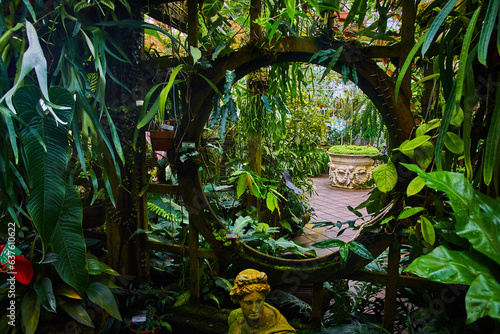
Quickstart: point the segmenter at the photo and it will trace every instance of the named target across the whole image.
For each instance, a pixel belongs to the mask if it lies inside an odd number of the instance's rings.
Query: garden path
[[[367,199],[371,189],[345,189],[332,187],[327,174],[322,174],[312,179],[316,186],[317,195],[315,194],[310,197],[310,203],[315,213],[309,223],[305,225],[303,229],[305,234],[294,239],[299,242],[301,246],[313,248],[319,256],[326,255],[337,249],[322,249],[311,247],[312,243],[327,239],[339,239],[347,242],[353,238],[358,232],[348,227],[341,236],[336,236],[339,231],[347,226],[344,224],[340,229],[336,226],[320,227],[313,227],[315,222],[345,222],[354,220],[357,227],[363,221],[349,210],[347,206],[355,207]],[[359,210],[363,215],[367,214],[366,209]]]

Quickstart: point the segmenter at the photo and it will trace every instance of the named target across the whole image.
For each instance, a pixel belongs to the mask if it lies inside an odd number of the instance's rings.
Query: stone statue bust
[[[294,328],[290,326],[286,320],[277,309],[265,303],[265,299],[270,292],[270,287],[267,282],[267,275],[263,272],[252,269],[246,269],[238,274],[235,280],[234,285],[230,293],[231,300],[235,303],[240,305],[241,308],[232,311],[229,316],[228,321],[229,327],[229,334],[274,334],[295,333]]]

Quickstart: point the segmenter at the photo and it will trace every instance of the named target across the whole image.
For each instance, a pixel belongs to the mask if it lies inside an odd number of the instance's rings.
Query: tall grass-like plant
[[[67,284],[74,298],[91,298],[117,319],[121,318],[115,307],[110,306],[114,300],[110,288],[93,280],[94,270],[88,257],[82,229],[82,204],[72,185],[78,171],[82,171],[97,194],[98,177],[90,165],[99,166],[102,172],[102,184],[111,203],[115,204],[116,192],[121,183],[121,167],[125,160],[118,132],[108,109],[107,89],[112,81],[127,90],[113,75],[109,67],[110,60],[131,64],[129,58],[111,35],[111,30],[122,27],[158,29],[138,21],[118,19],[118,13],[132,13],[127,0],[113,1],[80,1],[68,0],[56,2],[39,1],[3,1],[0,22],[0,139],[2,145],[0,152],[0,220],[5,224],[14,222],[19,229],[29,227],[36,232],[30,254],[41,248],[41,261],[50,253],[58,254],[48,260],[53,269],[38,273],[35,281],[31,283],[36,287],[24,296],[21,307],[22,315],[17,319],[27,333],[33,333],[37,327],[41,307],[55,313],[59,305],[66,309],[70,304],[58,301],[54,296],[38,286],[48,280],[59,280]],[[88,319],[82,316],[76,320],[89,325]],[[76,313],[85,315],[78,305]],[[52,304],[48,307],[47,296]]]

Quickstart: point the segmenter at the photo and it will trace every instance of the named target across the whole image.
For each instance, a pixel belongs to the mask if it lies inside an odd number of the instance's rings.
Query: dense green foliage
[[[347,145],[337,145],[329,148],[328,151],[329,153],[344,154],[368,155],[372,155],[380,153],[378,149],[376,147],[370,146]]]

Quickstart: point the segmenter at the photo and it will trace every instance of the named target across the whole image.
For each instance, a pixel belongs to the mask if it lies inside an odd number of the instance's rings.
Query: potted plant
[[[328,163],[329,171],[329,178],[332,186],[337,187],[350,189],[363,188],[367,187],[366,185],[372,178],[372,172],[375,162],[372,158],[380,154],[377,148],[372,146],[344,145],[336,145],[331,147],[328,151],[330,158],[330,162]]]
[[[152,306],[148,306],[144,311],[144,313],[139,315],[134,316],[130,319],[128,327],[131,333],[142,333],[140,334],[158,333],[161,328],[166,328],[171,332],[172,330],[170,324],[163,319],[167,316],[165,314],[158,316],[156,307]]]
[[[82,205],[83,212],[82,225],[83,228],[92,228],[100,226],[105,223],[105,192],[103,188],[99,189],[96,193],[95,189],[89,187],[85,185],[74,185],[79,195]]]
[[[152,148],[156,151],[170,151],[174,147],[174,143],[177,137],[177,121],[174,119],[172,119],[159,126],[159,129],[150,129],[149,134]]]
[[[140,129],[147,125],[149,126],[148,130],[153,150],[158,151],[168,151],[172,149],[178,134],[179,117],[177,111],[181,102],[178,95],[179,91],[174,85],[179,72],[184,66],[181,64],[176,67],[169,76],[168,82],[163,82],[156,85],[150,89],[142,103],[141,111],[139,117],[137,127],[134,136],[134,146],[136,143]],[[173,92],[169,100],[169,95],[173,87]],[[159,94],[158,90],[163,87]]]

